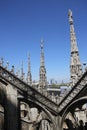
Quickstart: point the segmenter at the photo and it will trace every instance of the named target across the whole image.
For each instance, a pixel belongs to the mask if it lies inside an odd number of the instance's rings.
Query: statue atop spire
[[[73,19],[72,12],[69,8],[69,14],[68,12],[69,19],[69,23],[72,24],[73,24]]]
[[[41,66],[44,66],[44,41],[45,40],[41,39]]]
[[[43,51],[44,46],[43,48],[44,44],[44,40],[42,39],[41,39],[41,48]]]
[[[43,88],[47,85],[46,73],[46,69],[44,63],[44,40],[42,38],[41,43],[41,54],[40,63],[41,63],[40,67],[39,76],[40,76],[39,83],[40,87],[44,87]]]
[[[69,19],[70,29],[70,34],[71,48],[71,54],[70,69],[70,73],[71,77],[70,75],[71,81],[71,83],[74,84],[76,80],[80,75],[81,77],[82,71],[82,66],[80,62],[79,51],[78,50],[76,37],[74,29],[74,24],[73,19],[72,12],[70,9],[68,15]]]
[[[26,81],[27,80],[28,85],[32,85],[32,78],[30,66],[30,53],[28,56],[28,68],[27,77]]]

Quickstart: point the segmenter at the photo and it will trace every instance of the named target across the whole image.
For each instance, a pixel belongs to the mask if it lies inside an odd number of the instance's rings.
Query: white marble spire
[[[70,75],[71,79],[71,81],[73,84],[80,75],[81,77],[82,71],[82,66],[80,62],[79,51],[78,50],[76,37],[74,27],[74,23],[73,19],[72,12],[73,11],[69,10],[68,17],[69,17],[70,31],[70,35],[71,49],[71,54],[70,69],[70,73],[71,77]]]
[[[30,53],[28,56],[28,68],[27,77],[27,81],[28,85],[32,85],[32,77],[31,73],[30,60]]]
[[[39,80],[39,84],[41,87],[45,87],[47,84],[46,74],[46,70],[44,60],[44,40],[42,38],[41,43],[41,53],[40,64],[41,62],[40,66],[40,70],[39,74],[40,78]]]

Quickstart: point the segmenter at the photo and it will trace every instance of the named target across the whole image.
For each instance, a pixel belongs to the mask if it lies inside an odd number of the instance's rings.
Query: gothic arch
[[[0,130],[4,130],[4,121],[5,113],[4,115],[5,107],[5,92],[3,88],[3,86],[0,82]]]
[[[4,104],[5,94],[2,84],[0,82],[0,103],[4,108]]]
[[[69,105],[67,107],[64,111],[62,115],[61,127],[63,130],[63,125],[65,118],[68,113],[68,112],[72,112],[73,111],[74,113],[75,108],[79,108],[80,109],[86,102],[87,104],[87,96],[83,96],[85,97],[82,97],[78,99],[77,99],[74,101]]]

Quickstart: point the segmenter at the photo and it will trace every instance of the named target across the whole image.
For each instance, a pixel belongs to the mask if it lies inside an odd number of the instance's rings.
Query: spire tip
[[[72,12],[71,9],[69,9],[68,14],[70,16],[72,16]]]

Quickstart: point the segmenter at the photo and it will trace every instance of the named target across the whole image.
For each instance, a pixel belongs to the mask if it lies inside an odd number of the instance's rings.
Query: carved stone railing
[[[64,97],[60,102],[58,105],[58,111],[60,112],[73,100],[81,91],[85,86],[87,83],[87,71],[86,71],[77,82],[71,89]]]
[[[56,115],[58,112],[58,105],[55,103],[50,99],[45,96],[39,92],[34,88],[31,86],[30,86],[25,82],[20,79],[13,73],[9,71],[5,68],[1,66],[0,67],[0,78],[3,79],[11,84],[21,91],[26,92],[27,96],[28,96],[27,100],[30,98],[34,99],[36,101],[42,105],[46,108],[55,113]]]

